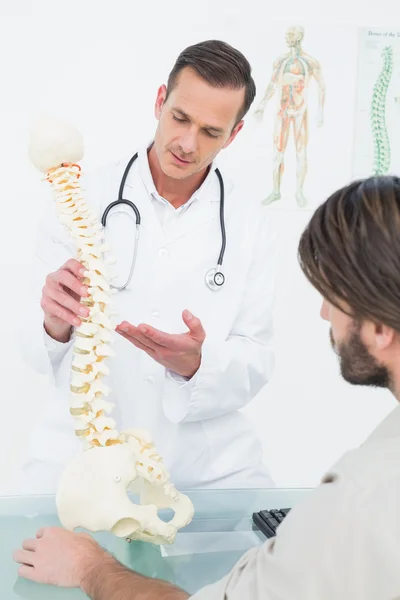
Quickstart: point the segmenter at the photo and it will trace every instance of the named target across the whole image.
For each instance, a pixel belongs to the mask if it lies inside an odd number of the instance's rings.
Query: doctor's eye
[[[187,120],[185,119],[181,119],[177,117],[174,115],[173,114],[173,119],[178,122],[181,123],[183,123]]]
[[[219,135],[221,134],[214,134],[207,130],[204,130],[204,131],[208,137],[214,138],[215,139],[221,136]]]

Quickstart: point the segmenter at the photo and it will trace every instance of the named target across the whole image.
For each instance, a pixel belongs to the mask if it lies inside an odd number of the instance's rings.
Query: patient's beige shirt
[[[279,528],[275,538],[247,552],[225,578],[200,590],[191,600],[400,600],[400,405],[387,417],[361,447],[346,454],[328,473],[319,487],[292,509]]]

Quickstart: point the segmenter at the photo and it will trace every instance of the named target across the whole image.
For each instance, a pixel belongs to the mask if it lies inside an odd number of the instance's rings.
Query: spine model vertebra
[[[95,446],[106,446],[121,443],[115,422],[108,414],[112,411],[114,405],[106,400],[109,390],[103,379],[110,373],[105,361],[115,353],[111,348],[113,325],[111,321],[112,290],[110,284],[107,266],[103,254],[110,249],[104,242],[101,224],[84,200],[79,180],[81,172],[79,164],[63,163],[58,167],[49,171],[46,177],[52,186],[59,220],[76,243],[77,253],[76,257],[86,269],[83,283],[88,286],[89,296],[81,298],[81,303],[89,308],[90,313],[88,317],[81,317],[82,323],[76,328],[71,369],[70,390],[70,412],[74,422],[75,434],[84,442],[85,450]]]
[[[382,53],[383,63],[382,69],[374,86],[371,111],[371,123],[374,142],[374,156],[373,175],[384,175],[388,173],[391,161],[391,153],[389,136],[387,130],[386,115],[387,93],[392,74],[393,64],[393,51],[392,47],[388,46],[384,48]]]

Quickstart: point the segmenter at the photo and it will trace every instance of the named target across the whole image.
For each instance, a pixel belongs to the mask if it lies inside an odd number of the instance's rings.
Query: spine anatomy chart
[[[86,202],[80,184],[81,168],[79,164],[84,154],[82,136],[75,128],[53,119],[46,119],[39,122],[31,133],[29,153],[33,165],[43,173],[52,187],[58,218],[76,244],[76,257],[85,267],[83,282],[89,287],[89,296],[80,300],[90,308],[90,314],[75,331],[75,336],[71,368],[69,409],[75,434],[83,443],[82,451],[68,463],[60,479],[56,498],[58,515],[62,525],[71,530],[81,527],[90,531],[110,531],[117,536],[132,540],[136,539],[157,544],[173,542],[179,529],[187,525],[193,519],[194,509],[191,500],[185,495],[177,491],[171,482],[161,456],[157,454],[150,432],[140,429],[128,429],[119,433],[111,415],[114,405],[106,400],[109,391],[105,381],[109,373],[108,358],[114,355],[112,348],[114,326],[112,322],[113,293],[109,271],[110,260],[105,257],[110,249],[105,242],[102,225]],[[158,509],[173,509],[174,517],[167,523],[158,516]],[[140,497],[140,505],[134,504],[129,498],[128,491]]]
[[[356,95],[354,137],[352,157],[352,178],[356,179],[395,173],[400,163],[400,140],[398,134],[400,126],[400,86],[399,82],[400,74],[400,30],[392,30],[387,28],[363,27],[358,29],[358,53],[356,83]]]
[[[374,86],[371,110],[371,124],[373,136],[374,148],[374,156],[373,175],[384,175],[388,173],[391,163],[391,155],[390,142],[386,117],[387,101],[387,94],[392,75],[393,67],[393,50],[391,46],[386,46],[382,52],[383,65],[377,81]]]

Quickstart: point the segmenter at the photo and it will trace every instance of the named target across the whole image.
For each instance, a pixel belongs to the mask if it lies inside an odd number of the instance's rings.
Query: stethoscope
[[[129,274],[126,283],[121,286],[111,286],[116,290],[121,291],[127,288],[132,278],[136,261],[139,237],[139,232],[141,221],[141,215],[136,205],[132,201],[122,198],[127,177],[132,166],[138,157],[138,152],[129,160],[124,172],[119,189],[118,199],[107,206],[102,215],[101,222],[105,229],[108,213],[112,208],[120,204],[125,204],[132,208],[135,214],[136,220],[136,230],[134,252]],[[225,277],[221,270],[226,244],[226,237],[224,217],[224,185],[222,176],[218,168],[214,170],[219,180],[220,188],[220,224],[222,240],[221,248],[216,268],[210,269],[205,276],[205,283],[210,290],[215,291],[220,290],[225,282]]]

